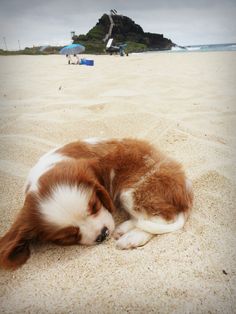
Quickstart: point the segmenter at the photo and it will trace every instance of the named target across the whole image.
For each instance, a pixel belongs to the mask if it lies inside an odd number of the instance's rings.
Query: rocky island
[[[160,34],[145,32],[140,25],[136,24],[132,19],[126,16],[120,15],[113,15],[112,18],[114,24],[110,35],[114,40],[116,44],[126,43],[128,52],[138,52],[152,50],[166,50],[171,49],[171,47],[176,45],[170,40],[164,37],[163,34]],[[105,48],[106,36],[109,32],[109,30],[111,23],[110,16],[107,14],[103,14],[103,16],[99,19],[97,24],[85,35],[74,35],[72,38],[74,43],[78,43],[83,44],[86,48],[86,53],[103,53]]]

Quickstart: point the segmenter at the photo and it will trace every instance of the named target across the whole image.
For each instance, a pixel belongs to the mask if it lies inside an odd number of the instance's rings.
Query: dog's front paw
[[[141,246],[142,246],[148,242],[152,237],[153,235],[139,229],[134,229],[120,237],[118,241],[116,243],[116,247],[119,249],[128,249],[135,248]]]
[[[128,220],[124,222],[119,225],[115,230],[113,234],[113,237],[116,239],[118,239],[126,233],[133,229],[134,227],[134,222],[132,220]]]
[[[117,240],[124,234],[122,231],[117,228],[116,228],[114,232],[113,233],[113,238]]]

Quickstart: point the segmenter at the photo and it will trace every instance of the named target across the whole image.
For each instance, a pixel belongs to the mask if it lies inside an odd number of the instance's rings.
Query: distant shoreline
[[[206,45],[208,44],[200,45],[193,45],[181,46],[175,45],[177,46],[172,47],[172,49],[153,49],[133,51],[129,52],[130,53],[141,53],[172,52],[170,53],[179,52],[192,52],[225,51],[236,51],[236,43],[227,43],[225,44],[212,44]],[[30,56],[37,55],[47,56],[50,55],[59,55],[59,51],[60,51],[62,47],[61,46],[57,46],[55,47],[51,46],[50,48],[49,46],[47,51],[40,51],[40,47],[25,48],[24,50],[13,51],[5,50],[0,49],[0,56],[25,55],[32,55]],[[108,54],[104,51],[105,52],[98,52],[94,51],[94,52],[89,51],[84,53],[87,55],[104,55]]]

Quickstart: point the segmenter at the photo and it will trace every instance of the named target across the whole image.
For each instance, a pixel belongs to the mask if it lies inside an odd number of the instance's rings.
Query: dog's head
[[[15,269],[23,264],[30,256],[29,244],[34,240],[53,242],[60,245],[69,245],[78,244],[91,245],[100,243],[107,239],[114,229],[114,221],[111,214],[114,208],[111,198],[106,190],[99,180],[96,165],[91,162],[85,161],[66,161],[57,165],[46,173],[39,179],[37,191],[28,191],[23,208],[19,214],[15,222],[7,233],[0,240],[0,265],[5,268]]]

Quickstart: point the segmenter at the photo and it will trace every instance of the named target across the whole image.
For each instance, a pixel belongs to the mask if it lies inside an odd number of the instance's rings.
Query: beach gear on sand
[[[82,58],[84,59],[81,59],[79,64],[81,65],[94,66],[94,60],[90,60],[86,59]]]
[[[88,66],[94,66],[94,60],[85,60],[85,64]]]
[[[124,56],[125,54],[128,55],[128,53],[125,53],[125,49],[127,45],[126,43],[117,45],[113,45],[113,38],[110,38],[107,43],[106,48],[105,50],[112,55],[114,53],[118,53],[121,55],[119,56]]]
[[[60,50],[60,54],[65,55],[72,55],[81,53],[85,51],[85,47],[83,45],[77,44],[71,44],[69,45],[64,47]]]
[[[78,54],[85,51],[85,47],[83,45],[77,44],[72,44],[64,47],[60,50],[60,54],[65,55],[67,56],[68,60],[68,64],[71,64],[71,60],[70,56],[73,55],[77,58],[77,62],[73,64],[77,64],[90,66],[94,66],[94,60],[82,59],[80,61],[77,55]]]

